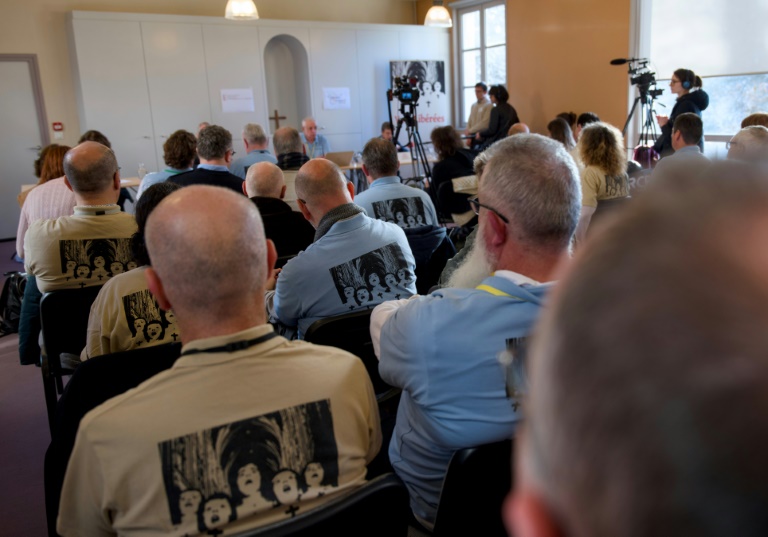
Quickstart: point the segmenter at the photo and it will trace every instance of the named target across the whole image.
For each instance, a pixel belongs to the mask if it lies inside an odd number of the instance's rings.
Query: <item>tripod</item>
[[[656,138],[656,127],[653,119],[654,111],[653,106],[655,97],[648,91],[644,91],[640,87],[640,94],[636,97],[622,131],[623,135],[626,141],[627,131],[633,116],[637,109],[638,103],[640,103],[640,117],[642,122],[637,144],[635,146],[635,157],[638,161],[643,160],[639,163],[646,169],[651,168],[654,152],[651,148]]]
[[[400,112],[401,116],[398,120],[395,132],[393,136],[393,143],[397,144],[402,127],[405,125],[408,138],[407,142],[413,167],[414,175],[411,179],[403,181],[407,184],[409,182],[415,182],[423,189],[423,180],[426,179],[431,183],[431,170],[429,166],[428,160],[418,128],[418,122],[416,118],[416,112],[417,104],[400,102]],[[390,124],[391,122],[391,106],[390,109]]]

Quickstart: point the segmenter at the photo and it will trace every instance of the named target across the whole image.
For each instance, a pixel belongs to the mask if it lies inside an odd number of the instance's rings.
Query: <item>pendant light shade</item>
[[[445,28],[452,27],[452,21],[450,13],[442,4],[444,3],[439,0],[435,0],[433,6],[428,11],[425,20],[424,25],[434,27],[443,27]]]
[[[232,20],[254,20],[259,18],[257,9],[253,0],[228,0],[225,12],[225,18]]]

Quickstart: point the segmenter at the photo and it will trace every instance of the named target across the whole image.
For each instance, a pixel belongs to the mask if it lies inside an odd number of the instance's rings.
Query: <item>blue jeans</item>
[[[23,365],[39,364],[41,351],[38,342],[41,328],[40,315],[40,304],[42,296],[38,289],[36,282],[35,277],[30,274],[27,279],[21,310],[19,322],[19,349],[20,363]]]

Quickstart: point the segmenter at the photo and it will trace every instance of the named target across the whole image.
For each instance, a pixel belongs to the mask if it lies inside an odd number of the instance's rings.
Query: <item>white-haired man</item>
[[[246,151],[246,155],[234,160],[230,165],[230,172],[235,175],[244,179],[250,166],[260,162],[269,162],[274,164],[278,163],[276,157],[268,150],[269,140],[262,126],[254,123],[249,123],[244,126],[242,134],[242,139]]]

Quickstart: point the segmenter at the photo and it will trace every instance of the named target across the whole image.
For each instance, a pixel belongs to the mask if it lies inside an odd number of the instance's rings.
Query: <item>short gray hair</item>
[[[495,142],[495,143],[488,147],[484,151],[477,155],[473,161],[473,170],[475,174],[478,178],[480,180],[488,162],[496,153],[499,148],[499,142]]]
[[[244,126],[243,132],[243,136],[249,144],[256,144],[260,145],[267,142],[267,138],[266,134],[264,130],[260,125],[253,123],[249,123]]]
[[[370,174],[374,179],[381,177],[396,175],[398,168],[398,160],[397,151],[394,144],[390,141],[379,138],[372,138],[366,144],[362,153],[362,158],[363,162]]]
[[[523,238],[536,247],[568,248],[579,219],[581,204],[581,190],[578,170],[573,159],[561,143],[537,134],[520,134],[502,140],[494,145],[494,153],[487,164],[480,187],[484,199],[512,221]]]
[[[114,152],[106,146],[97,142],[88,141],[71,149],[64,155],[63,168],[67,179],[75,192],[80,193],[96,193],[101,192],[109,188],[118,169],[118,164]],[[90,158],[83,158],[82,154],[78,156],[85,144],[89,144],[88,150],[96,153]]]
[[[282,127],[275,132],[273,136],[273,142],[276,155],[281,155],[289,153],[299,153],[303,151],[302,141],[297,130],[291,127]]]
[[[739,145],[738,158],[741,160],[758,161],[768,161],[768,128],[757,125],[752,125],[744,128],[737,132],[731,140],[731,143]]]
[[[226,129],[217,125],[212,125],[205,128],[200,132],[199,139],[197,146],[197,151],[200,157],[207,160],[211,160],[224,158],[226,152],[232,150],[233,146],[231,133]]]

